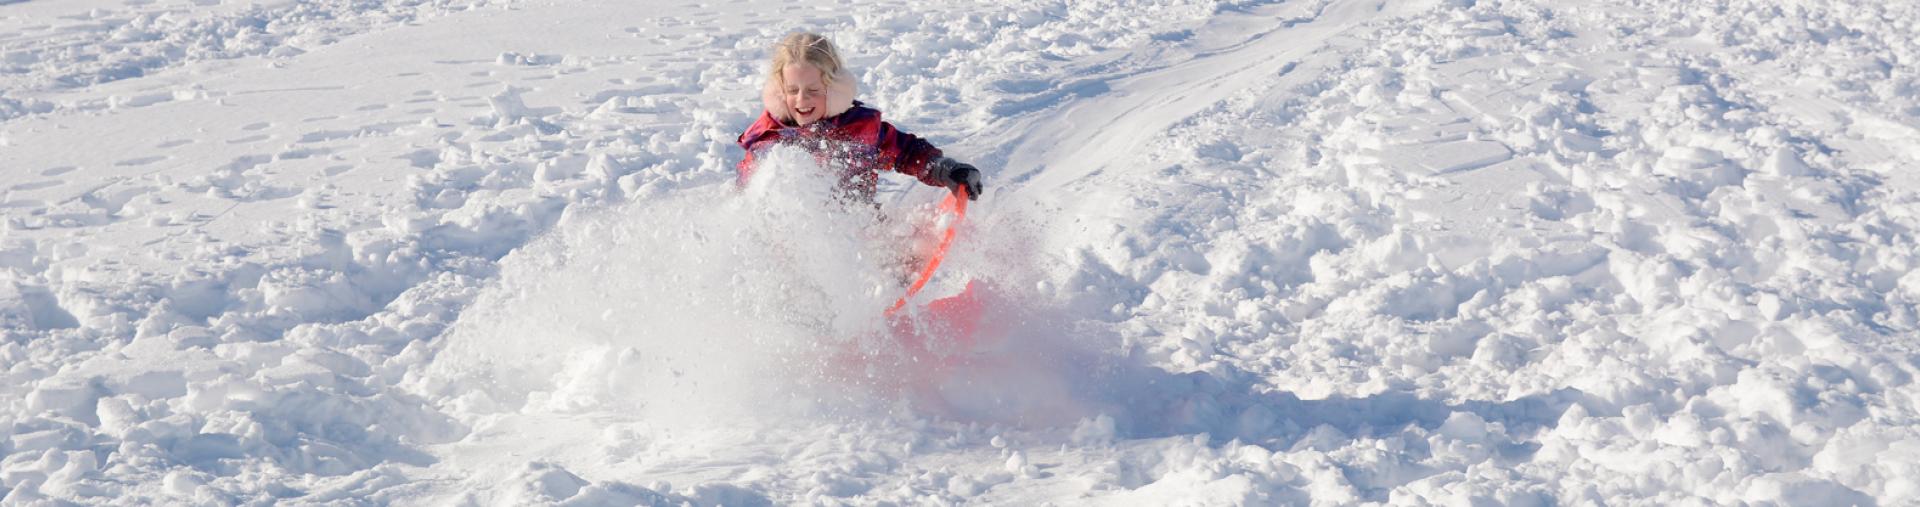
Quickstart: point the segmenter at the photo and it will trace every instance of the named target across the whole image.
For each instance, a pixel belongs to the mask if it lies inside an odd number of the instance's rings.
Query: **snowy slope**
[[[1904,504],[1920,502],[1920,261],[1914,231],[1920,224],[1920,6],[1896,1],[1386,1],[969,2],[904,8],[883,2],[223,1],[0,1],[0,504],[947,504]],[[882,379],[856,383],[822,378],[833,350],[873,346],[879,311],[901,293],[891,269],[911,219],[938,191],[890,178],[880,214],[833,212],[806,155],[776,154],[746,191],[733,189],[734,137],[754,116],[767,45],[795,28],[827,33],[851,59],[865,102],[987,173],[987,187],[931,295],[952,293],[968,278],[993,287],[994,345],[930,399]]]

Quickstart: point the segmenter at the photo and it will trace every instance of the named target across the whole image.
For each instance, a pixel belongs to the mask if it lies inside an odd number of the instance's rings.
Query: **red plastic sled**
[[[965,188],[956,189],[939,204],[939,213],[950,217],[945,228],[929,251],[919,256],[925,260],[905,294],[883,312],[891,343],[876,350],[861,349],[857,344],[834,355],[828,374],[843,381],[870,385],[888,390],[903,389],[922,393],[954,368],[963,365],[975,348],[986,291],[979,282],[969,281],[960,293],[930,301],[923,306],[908,305],[931,280],[947,254],[965,217],[969,199]]]
[[[947,228],[942,234],[941,239],[927,257],[927,262],[918,273],[916,279],[908,288],[907,292],[883,313],[890,318],[906,305],[909,299],[916,295],[932,277],[934,273],[942,262],[958,230],[960,223],[964,220],[969,199],[968,191],[963,187],[955,189],[939,206],[940,213],[952,215]]]

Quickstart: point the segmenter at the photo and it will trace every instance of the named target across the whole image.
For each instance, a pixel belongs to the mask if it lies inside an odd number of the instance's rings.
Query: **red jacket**
[[[803,127],[790,126],[778,120],[769,112],[764,112],[738,139],[738,143],[747,153],[737,166],[739,185],[745,186],[754,171],[755,155],[760,151],[777,144],[797,145],[806,149],[831,167],[841,167],[840,184],[843,189],[868,201],[873,201],[880,170],[890,170],[912,176],[929,185],[946,186],[945,177],[927,170],[929,162],[943,153],[925,140],[899,130],[882,119],[879,111],[855,102],[845,112]]]

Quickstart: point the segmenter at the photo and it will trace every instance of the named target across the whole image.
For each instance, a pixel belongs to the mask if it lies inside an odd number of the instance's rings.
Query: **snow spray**
[[[461,396],[454,409],[475,412],[618,413],[663,425],[705,426],[718,422],[774,422],[896,405],[904,389],[870,389],[824,380],[828,352],[857,348],[885,357],[889,343],[883,311],[904,293],[912,262],[902,258],[917,226],[907,212],[842,201],[829,170],[804,151],[775,149],[760,157],[756,175],[744,189],[727,186],[688,190],[596,212],[569,213],[551,233],[502,259],[499,278],[456,323],[432,373],[472,379],[448,384],[480,388]],[[992,318],[1003,323],[993,349],[936,387],[940,401],[914,400],[929,414],[1007,422],[1069,422],[1080,417],[1059,375],[1070,372],[1053,365],[1045,330],[1021,329],[1034,314],[1018,280],[1038,276],[1031,266],[1007,262],[1018,237],[975,238],[956,243],[948,282],[970,278],[969,268],[991,263],[1003,278]]]
[[[900,293],[890,226],[873,207],[839,202],[833,180],[804,151],[776,149],[762,157],[757,177],[744,190],[729,186],[702,188],[633,202],[621,208],[568,215],[549,235],[503,258],[499,278],[456,323],[436,366],[450,374],[467,375],[486,388],[468,405],[504,411],[620,412],[659,422],[679,418],[692,425],[722,420],[787,417],[781,410],[807,410],[815,348],[880,332],[882,312]]]
[[[679,418],[690,424],[788,417],[836,394],[817,385],[820,351],[849,346],[883,346],[883,311],[902,294],[904,236],[912,235],[912,221],[885,218],[874,205],[845,203],[827,168],[800,150],[773,150],[761,156],[755,178],[744,187],[697,188],[590,213],[569,213],[550,234],[502,259],[501,274],[449,332],[449,342],[436,361],[436,371],[472,378],[483,388],[458,405],[504,411],[617,411],[662,423]]]

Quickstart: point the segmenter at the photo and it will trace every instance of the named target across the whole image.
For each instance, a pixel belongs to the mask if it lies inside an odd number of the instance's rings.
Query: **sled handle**
[[[965,214],[970,196],[965,186],[958,186],[940,205],[940,210],[944,213],[951,213],[953,218],[927,263],[919,272],[915,280],[908,288],[907,292],[885,311],[885,315],[890,317],[905,305],[909,299],[916,295],[931,278],[944,258]]]

